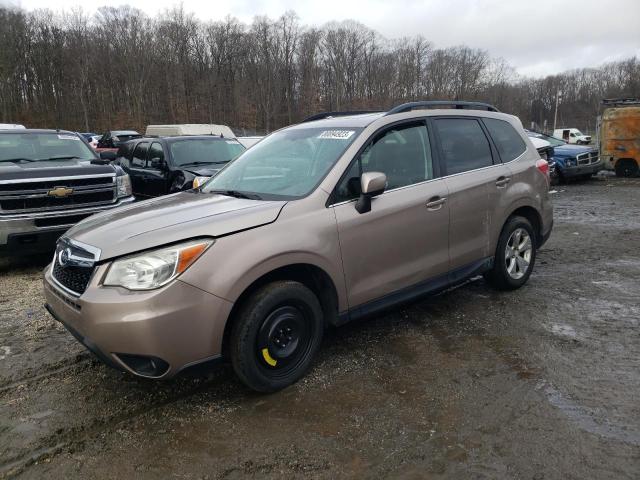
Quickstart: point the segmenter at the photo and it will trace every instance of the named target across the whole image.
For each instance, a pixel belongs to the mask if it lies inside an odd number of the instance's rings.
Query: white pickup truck
[[[577,144],[586,145],[591,143],[591,136],[583,134],[581,131],[575,128],[563,128],[559,129],[554,129],[553,137],[563,140],[570,144]]]

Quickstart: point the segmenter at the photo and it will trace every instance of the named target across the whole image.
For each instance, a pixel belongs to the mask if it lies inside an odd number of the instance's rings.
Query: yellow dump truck
[[[617,176],[627,177],[638,176],[640,172],[640,99],[607,99],[602,101],[603,112],[600,119],[599,132],[599,140],[600,156],[606,169],[614,170]]]

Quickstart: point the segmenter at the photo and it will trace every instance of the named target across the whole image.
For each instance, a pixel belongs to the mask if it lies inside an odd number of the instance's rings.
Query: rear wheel
[[[632,159],[621,159],[616,162],[615,166],[615,170],[616,176],[621,177],[633,177],[638,176],[639,170],[638,164]]]
[[[313,292],[300,283],[291,281],[278,281],[263,286],[251,295],[240,309],[233,325],[230,338],[229,350],[233,367],[237,375],[248,387],[261,392],[273,392],[286,387],[302,377],[310,365],[321,343],[324,328],[322,311],[319,301]]]
[[[493,268],[485,274],[485,279],[494,287],[503,290],[511,290],[519,288],[526,283],[531,274],[535,262],[536,252],[536,237],[530,222],[525,217],[514,216],[509,219],[504,226],[499,239],[495,255]]]

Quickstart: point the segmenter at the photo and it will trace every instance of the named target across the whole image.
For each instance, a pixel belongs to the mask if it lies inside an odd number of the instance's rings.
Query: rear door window
[[[439,137],[446,174],[451,175],[478,169],[493,165],[493,161],[490,144],[478,120],[474,118],[440,118],[434,120],[435,129]]]
[[[484,118],[483,121],[496,146],[502,162],[508,162],[516,158],[526,151],[526,144],[513,127],[506,121],[488,118]]]

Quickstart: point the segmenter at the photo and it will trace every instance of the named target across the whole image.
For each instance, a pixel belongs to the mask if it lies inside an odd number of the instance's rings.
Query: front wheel
[[[616,176],[629,178],[630,177],[636,177],[640,171],[638,165],[634,160],[630,159],[622,159],[617,161],[615,165],[615,172]]]
[[[530,276],[534,266],[536,255],[536,237],[530,222],[525,217],[513,216],[507,221],[500,235],[495,255],[493,268],[485,274],[485,279],[493,286],[501,290],[514,290],[525,284]]]
[[[241,307],[232,327],[229,348],[232,365],[237,375],[249,388],[261,392],[272,392],[282,389],[300,379],[308,369],[321,343],[324,327],[322,309],[316,296],[310,289],[298,282],[290,281],[277,281],[261,287],[250,296]]]

